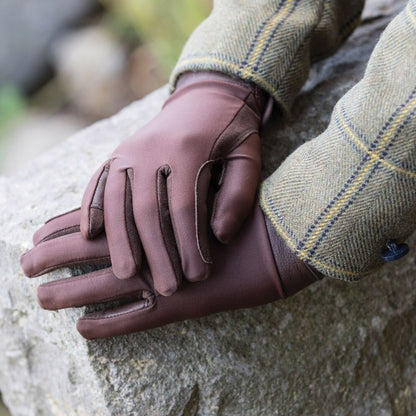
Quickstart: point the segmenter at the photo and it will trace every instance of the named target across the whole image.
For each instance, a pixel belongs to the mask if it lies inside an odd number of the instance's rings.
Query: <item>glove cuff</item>
[[[312,267],[304,262],[298,259],[283,240],[281,236],[277,233],[270,220],[265,215],[265,222],[277,270],[285,296],[288,297],[293,295],[303,289],[307,286],[323,278],[323,275]]]
[[[181,89],[190,84],[206,81],[216,81],[230,84],[250,90],[252,92],[256,109],[260,115],[264,115],[268,110],[270,103],[269,95],[255,83],[245,81],[220,72],[208,71],[210,72],[188,72],[183,74],[179,79],[176,86],[176,91]]]

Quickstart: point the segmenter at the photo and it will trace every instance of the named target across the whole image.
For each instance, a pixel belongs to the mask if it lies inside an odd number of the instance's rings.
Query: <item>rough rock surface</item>
[[[168,91],[163,89],[133,104],[114,117],[91,126],[36,160],[17,176],[0,179],[0,270],[2,282],[0,289],[0,384],[5,402],[15,416],[48,415],[158,415],[169,416],[350,415],[404,416],[416,414],[416,338],[415,235],[409,242],[411,253],[400,262],[393,263],[358,284],[350,284],[326,279],[288,300],[249,310],[230,312],[115,339],[86,342],[77,334],[74,323],[83,310],[70,310],[54,313],[41,310],[36,304],[35,293],[37,283],[68,275],[68,271],[32,280],[25,279],[19,267],[18,258],[30,245],[31,235],[47,218],[78,205],[84,188],[92,172],[120,141],[146,122],[156,113]],[[369,55],[390,14],[390,2],[372,2],[371,16],[336,55],[315,68],[307,85],[296,103],[293,118],[285,123],[277,119],[267,127],[264,142],[264,158],[268,173],[296,146],[320,133],[327,125],[333,105],[362,75]],[[404,2],[395,2],[396,8]]]
[[[15,172],[26,166],[27,162],[50,148],[86,126],[86,123],[78,116],[68,113],[63,113],[49,114],[43,111],[32,109],[25,113],[24,117],[19,118],[8,128],[6,140],[0,142],[0,174],[11,175]]]

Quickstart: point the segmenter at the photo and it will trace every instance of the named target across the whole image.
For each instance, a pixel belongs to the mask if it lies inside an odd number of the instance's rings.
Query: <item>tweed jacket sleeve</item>
[[[329,55],[335,51],[359,23],[364,0],[216,0],[211,15],[197,28],[188,41],[172,74],[171,79],[172,91],[182,73],[192,71],[218,71],[255,83],[269,93],[280,105],[284,112],[288,113],[297,94],[308,76],[310,66],[313,61]]]
[[[278,232],[297,256],[328,276],[350,281],[356,280],[383,264],[381,254],[389,240],[403,241],[416,229],[416,0],[410,0],[405,8],[387,27],[373,52],[362,80],[338,101],[334,109],[329,126],[321,135],[300,147],[263,183],[261,191],[261,203],[264,211]]]

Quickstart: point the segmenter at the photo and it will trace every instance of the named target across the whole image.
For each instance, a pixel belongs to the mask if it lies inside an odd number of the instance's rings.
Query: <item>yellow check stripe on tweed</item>
[[[246,76],[251,75],[253,67],[259,59],[264,50],[268,43],[274,29],[286,19],[296,6],[299,1],[289,0],[284,6],[276,15],[267,25],[263,33],[259,38],[257,42],[257,46],[254,47],[254,52],[249,61],[246,68],[242,73]]]
[[[410,2],[409,2],[406,7],[405,11],[407,16],[413,25],[415,29],[416,27],[416,15],[415,17],[414,13],[411,8]]]
[[[333,53],[358,23],[364,0],[253,0],[249,1],[231,0],[216,0],[211,14],[194,32],[186,44],[170,79],[172,93],[178,80],[183,73],[191,71],[218,71],[255,83],[269,93],[281,107],[284,114],[288,115],[296,95],[307,78],[311,62]]]
[[[295,236],[281,223],[277,219],[276,213],[272,208],[272,199],[269,194],[269,189],[266,182],[262,183],[260,191],[260,200],[261,206],[266,215],[276,230],[283,239],[289,248],[299,257],[300,252],[297,247],[297,241]],[[359,279],[363,274],[346,270],[342,268],[330,266],[327,262],[323,262],[312,256],[306,256],[303,261],[309,262],[315,267],[320,267],[320,270],[327,274],[330,272],[334,273],[340,279],[340,275],[345,276],[346,280],[354,281]]]
[[[209,56],[211,57],[195,57],[181,60],[181,64],[176,67],[176,71],[179,73],[191,67],[198,66],[200,71],[206,70],[207,71],[215,71],[227,73],[237,73],[241,70],[241,66],[218,58]],[[284,112],[288,115],[289,110],[274,83],[272,83],[267,81],[262,75],[255,73],[250,73],[250,81],[255,83],[271,93],[271,94],[280,104]],[[175,88],[172,84],[169,92],[173,93]]]
[[[373,52],[362,80],[342,97],[336,105],[327,129],[319,136],[301,146],[284,161],[281,165],[262,185],[260,199],[262,209],[290,248],[298,257],[328,276],[347,281],[355,281],[385,264],[381,255],[388,240],[406,241],[416,228],[416,18],[416,0],[411,0],[406,8],[387,27]]]
[[[355,281],[372,270],[360,271],[349,270],[332,262],[330,258],[321,259],[317,249],[320,242],[337,219],[340,213],[353,205],[353,201],[360,193],[368,180],[375,180],[371,177],[378,168],[383,167],[385,171],[397,172],[403,177],[407,177],[415,183],[416,171],[402,168],[387,161],[390,145],[399,137],[403,137],[401,129],[416,117],[416,85],[407,100],[397,108],[395,112],[384,121],[382,131],[372,143],[366,143],[359,136],[345,114],[344,99],[340,100],[335,109],[331,125],[336,126],[346,141],[356,146],[362,155],[360,169],[355,171],[360,173],[353,176],[353,180],[344,185],[342,192],[333,191],[338,195],[327,205],[327,209],[317,216],[312,226],[307,227],[302,234],[293,230],[291,225],[286,222],[285,218],[280,215],[279,202],[282,197],[277,198],[272,184],[266,181],[261,185],[260,200],[263,210],[275,228],[293,252],[301,259],[320,269],[324,273],[343,280]]]
[[[381,152],[379,151],[374,152],[367,144],[363,142],[357,134],[349,125],[345,117],[341,111],[341,104],[339,103],[335,109],[336,118],[340,122],[343,132],[345,132],[358,147],[367,154],[378,163],[380,163],[388,169],[393,171],[397,171],[403,174],[411,177],[416,178],[416,173],[393,164],[381,156]]]
[[[310,237],[304,244],[304,249],[298,254],[301,260],[308,258],[308,253],[321,235],[323,231],[328,225],[332,219],[336,217],[339,212],[349,201],[355,194],[369,173],[382,158],[382,153],[387,151],[389,142],[395,135],[406,117],[416,108],[416,97],[414,97],[396,116],[390,123],[390,127],[384,134],[379,144],[374,151],[368,151],[369,157],[368,162],[345,193],[343,197],[339,199],[329,211],[327,215],[323,217],[321,223],[315,225],[315,230]]]

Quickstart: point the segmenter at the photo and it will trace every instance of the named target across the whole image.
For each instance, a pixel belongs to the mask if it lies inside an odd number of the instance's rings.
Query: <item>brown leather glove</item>
[[[91,180],[85,192],[81,209],[81,234],[88,239],[96,238],[105,228],[114,274],[121,279],[135,276],[140,269],[142,253],[141,242],[154,280],[154,286],[158,293],[168,296],[176,291],[183,276],[189,281],[203,280],[210,274],[211,258],[208,242],[209,223],[216,238],[225,244],[230,241],[252,209],[260,176],[260,145],[258,131],[265,97],[256,86],[216,73],[199,73],[181,77],[178,89],[166,102],[161,112],[155,118],[117,148],[109,160],[104,163]],[[208,191],[213,182],[217,189],[213,207],[207,208]]]
[[[296,258],[270,225],[266,223],[261,208],[257,205],[231,244],[224,246],[212,237],[210,244],[214,261],[211,279],[195,283],[184,282],[180,289],[170,297],[159,296],[154,287],[154,281],[145,262],[139,274],[127,280],[117,279],[110,267],[82,275],[49,282],[38,286],[38,301],[44,309],[55,310],[117,300],[126,301],[122,306],[86,315],[78,320],[77,329],[86,338],[91,339],[121,335],[161,326],[172,322],[195,318],[227,310],[251,307],[263,304],[292,295],[306,286],[320,279],[321,275]],[[109,263],[109,252],[105,234],[90,242],[82,238],[79,225],[80,212],[77,210],[51,220],[34,235],[34,248],[22,256],[21,263],[26,276],[36,276],[61,267]]]
[[[104,163],[91,180],[85,192],[81,208],[81,234],[88,239],[96,238],[105,228],[114,274],[121,279],[132,277],[141,269],[142,245],[159,294],[169,295],[175,292],[184,276],[188,281],[204,280],[210,273],[211,257],[208,244],[209,223],[218,240],[225,243],[230,241],[252,209],[260,176],[260,144],[258,132],[265,97],[256,86],[216,73],[199,73],[182,76],[177,90],[165,103],[162,110],[155,118],[117,148],[109,160]],[[217,189],[214,207],[207,208],[208,189],[213,182]]]

